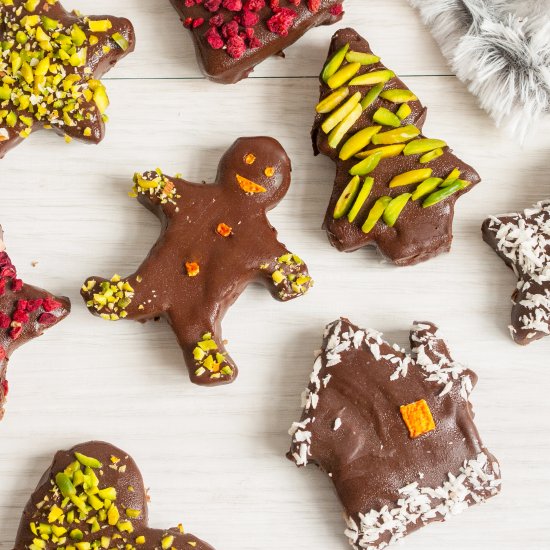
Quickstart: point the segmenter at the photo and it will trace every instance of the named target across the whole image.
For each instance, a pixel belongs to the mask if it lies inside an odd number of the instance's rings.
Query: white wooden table
[[[24,503],[56,450],[93,438],[108,440],[132,454],[141,467],[151,495],[151,524],[164,528],[183,521],[186,528],[221,550],[334,550],[347,548],[339,506],[328,479],[315,469],[297,470],[284,456],[289,444],[288,427],[300,414],[300,394],[307,381],[324,325],[340,315],[387,333],[388,337],[404,345],[413,319],[436,321],[450,340],[455,357],[477,371],[481,379],[473,397],[479,428],[489,449],[501,460],[504,479],[502,495],[485,505],[474,508],[446,524],[429,527],[405,541],[407,550],[438,550],[443,548],[544,550],[550,546],[550,368],[550,338],[523,349],[513,343],[507,333],[514,276],[481,240],[479,227],[487,214],[518,210],[549,196],[550,119],[522,150],[498,130],[450,71],[416,13],[402,0],[347,0],[347,14],[341,25],[354,26],[430,108],[426,134],[447,139],[458,154],[477,168],[485,181],[457,204],[453,252],[418,266],[400,269],[379,263],[372,251],[343,255],[330,247],[320,226],[332,186],[334,167],[327,159],[312,157],[309,134],[318,85],[316,80],[335,26],[313,30],[287,52],[287,59],[274,58],[261,65],[250,79],[228,88],[202,79],[189,38],[167,0],[67,0],[65,4],[87,13],[125,15],[135,22],[138,49],[105,78],[112,102],[107,137],[99,147],[89,147],[45,133],[35,135],[0,162],[1,195],[0,216],[8,249],[23,279],[72,298],[74,311],[65,322],[15,353],[9,369],[11,392],[5,420],[0,425],[0,550],[11,550]],[[294,163],[293,185],[286,199],[269,215],[284,242],[307,260],[317,285],[309,295],[286,305],[274,302],[262,287],[249,288],[225,319],[224,334],[242,373],[232,386],[204,389],[190,384],[173,333],[163,324],[106,323],[88,314],[79,296],[79,285],[90,274],[130,273],[146,254],[160,230],[156,219],[127,195],[133,172],[158,167],[196,181],[213,179],[220,154],[240,135],[272,135],[284,144]]]

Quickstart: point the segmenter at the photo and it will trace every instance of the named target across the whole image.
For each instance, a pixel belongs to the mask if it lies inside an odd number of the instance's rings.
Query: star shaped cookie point
[[[67,298],[54,296],[48,292],[25,283],[18,277],[16,269],[6,251],[2,236],[2,231],[0,226],[0,420],[4,414],[4,407],[9,391],[7,376],[8,362],[16,349],[27,342],[41,335],[48,329],[63,320],[70,312],[70,303]]]
[[[109,97],[100,79],[115,63],[135,48],[134,28],[127,19],[109,16],[85,16],[64,10],[59,0],[0,0],[0,158],[35,131],[44,127],[64,136],[67,143],[73,139],[96,144],[103,140]]]
[[[513,304],[510,329],[512,337],[517,344],[525,345],[550,335],[550,201],[543,201],[522,212],[491,217],[485,220],[482,229],[483,239],[517,275],[518,283],[512,297]]]

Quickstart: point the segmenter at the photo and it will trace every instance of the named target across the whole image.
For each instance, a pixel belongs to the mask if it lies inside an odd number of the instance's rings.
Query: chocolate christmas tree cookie
[[[0,421],[4,414],[4,407],[9,390],[8,381],[6,377],[8,362],[14,350],[29,341],[43,334],[44,331],[64,319],[70,313],[70,303],[68,299],[63,297],[55,297],[46,291],[24,283],[18,278],[16,269],[5,250],[2,230],[0,226]]]
[[[107,443],[94,441],[78,445],[68,451],[60,451],[56,454],[52,465],[44,474],[25,508],[19,528],[14,550],[112,550],[118,549],[135,550],[213,550],[211,546],[190,534],[186,534],[182,527],[167,529],[155,529],[148,527],[148,498],[140,471],[132,458],[123,451]]]
[[[333,192],[324,223],[331,244],[339,250],[349,252],[367,246],[376,246],[385,258],[397,265],[408,265],[420,262],[449,250],[452,242],[452,225],[455,201],[481,180],[474,169],[457,158],[444,140],[427,138],[421,134],[427,111],[413,92],[371,52],[368,42],[351,29],[337,31],[332,40],[328,60],[321,74],[321,98],[317,106],[312,135],[315,154],[322,153],[335,161],[337,173]]]
[[[277,233],[266,218],[266,211],[274,208],[287,193],[291,177],[291,163],[282,146],[269,137],[239,138],[224,155],[219,165],[216,183],[211,185],[191,183],[179,177],[169,177],[158,171],[135,176],[134,193],[140,202],[160,219],[163,233],[140,268],[130,277],[122,279],[116,274],[110,281],[95,276],[83,283],[82,294],[90,311],[108,320],[129,319],[143,321],[165,317],[178,337],[192,381],[202,385],[226,383],[233,381],[237,375],[237,368],[225,350],[221,332],[221,319],[250,282],[258,281],[266,285],[277,300],[286,301],[302,295],[313,285],[305,263],[277,240]]]
[[[292,443],[289,458],[299,466],[314,464],[330,476],[345,510],[347,525],[346,533],[353,548],[374,550],[384,548],[432,521],[441,521],[497,494],[500,488],[500,474],[497,460],[484,447],[473,421],[473,411],[469,398],[477,380],[476,375],[453,360],[437,328],[432,323],[415,323],[410,334],[412,354],[386,342],[378,331],[360,329],[344,318],[328,326],[324,335],[323,346],[316,360],[305,397],[305,407],[301,420],[291,427]]]
[[[550,335],[550,201],[544,201],[521,213],[509,214],[496,217],[492,216],[485,221],[482,228],[483,238],[497,253],[518,277],[517,287],[512,297],[512,322],[510,328],[513,339],[519,344],[526,345],[534,341]]]
[[[255,66],[270,56],[279,54],[313,27],[334,23],[340,20],[343,14],[343,0],[171,0],[183,23],[192,32],[197,56],[204,74],[212,80],[227,84],[234,83],[248,76],[253,70]]]
[[[66,11],[58,0],[0,0],[0,158],[36,130],[43,128],[52,129],[69,141],[73,138],[96,144],[102,140],[105,131],[106,111],[109,101],[105,88],[99,78],[122,58],[134,49],[135,40],[133,27],[128,20],[109,16],[84,16]]]

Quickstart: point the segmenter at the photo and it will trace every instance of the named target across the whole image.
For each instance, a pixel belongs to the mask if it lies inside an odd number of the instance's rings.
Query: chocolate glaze
[[[339,160],[339,150],[329,147],[327,135],[320,129],[325,116],[317,114],[312,131],[312,138],[315,155],[322,153],[336,162],[336,177],[332,194],[323,225],[331,244],[340,251],[351,252],[366,246],[375,246],[386,259],[399,266],[415,264],[450,250],[452,239],[452,227],[455,201],[481,181],[476,171],[452,154],[448,146],[444,150],[444,155],[426,165],[418,162],[421,155],[400,156],[382,160],[376,169],[368,175],[376,179],[373,189],[355,222],[350,224],[345,217],[337,220],[333,218],[334,207],[350,178],[349,169],[359,161],[353,158],[347,161]],[[422,208],[422,201],[409,202],[392,229],[380,221],[369,234],[362,233],[361,226],[375,201],[383,195],[394,197],[404,192],[412,192],[416,185],[389,189],[388,184],[393,177],[405,171],[428,167],[433,169],[432,176],[445,178],[455,167],[461,169],[461,178],[469,181],[472,185],[458,192],[441,202],[428,208]],[[349,43],[352,51],[372,53],[369,43],[354,30],[349,28],[337,31],[333,36],[328,55],[328,59],[339,49]],[[354,133],[375,124],[372,119],[373,115],[381,106],[393,111],[396,107],[392,102],[379,98],[368,107],[341,143]],[[426,118],[427,110],[420,101],[410,101],[412,113],[402,121],[403,125],[414,125],[421,130]],[[385,89],[407,89],[406,85],[396,76],[386,84]],[[320,100],[333,92],[320,77]],[[358,74],[387,68],[380,62],[361,69]],[[350,86],[350,95],[358,91],[365,95],[371,86]],[[385,126],[381,131],[392,129]],[[367,149],[378,147],[371,145]]]
[[[261,42],[262,46],[252,49],[247,49],[239,59],[232,58],[225,49],[214,50],[208,43],[204,35],[208,28],[208,20],[213,14],[205,8],[203,4],[197,4],[191,7],[186,7],[183,0],[170,0],[183,22],[189,18],[195,19],[202,18],[206,20],[202,26],[191,30],[198,60],[202,71],[206,77],[215,82],[226,84],[233,84],[249,76],[255,66],[269,57],[280,53],[294,43],[304,34],[311,29],[318,26],[334,24],[342,18],[343,14],[333,15],[331,9],[342,4],[344,0],[321,0],[319,10],[313,14],[308,8],[305,0],[297,6],[287,0],[280,0],[280,6],[291,8],[298,14],[287,36],[281,36],[270,31],[266,25],[266,21],[274,14],[267,4],[259,13],[260,19],[258,24],[254,26],[255,35]],[[225,21],[231,21],[236,14],[222,7],[216,12],[222,14]]]
[[[143,322],[162,317],[168,320],[179,341],[192,381],[204,385],[232,382],[237,375],[237,368],[226,353],[221,332],[221,321],[227,310],[250,283],[255,281],[264,284],[276,299],[286,301],[305,293],[311,284],[305,263],[282,265],[277,259],[289,253],[286,247],[277,240],[277,233],[267,219],[266,211],[275,207],[288,191],[291,178],[291,164],[286,152],[276,140],[267,137],[239,138],[223,156],[214,185],[192,183],[178,178],[166,178],[175,186],[176,196],[174,202],[161,203],[157,194],[138,193],[138,200],[160,219],[162,227],[161,236],[143,263],[134,274],[125,279],[136,292],[126,310],[127,318]],[[200,366],[193,353],[204,333],[210,333],[217,346],[217,351],[225,355],[223,366],[228,366],[231,372],[196,373]],[[101,314],[107,311],[90,304],[99,286],[105,279],[93,277],[97,284],[88,290],[86,282],[81,293],[93,314]],[[286,279],[277,284],[272,277],[275,271],[308,279],[299,293]],[[237,183],[238,174],[264,187],[267,191],[255,194],[245,193]],[[186,273],[186,262],[197,262],[201,272],[193,278]],[[216,232],[220,222],[232,228],[231,235],[224,237]],[[255,160],[251,165],[244,160],[252,154]],[[273,176],[266,175],[265,168],[272,168]],[[144,177],[155,177],[157,173],[146,173]]]
[[[544,201],[523,212],[488,218],[482,225],[483,240],[496,251],[498,255],[517,275],[518,283],[512,297],[511,334],[515,342],[523,346],[550,335],[550,201]]]
[[[106,15],[92,16],[86,16],[91,20],[111,20],[112,28],[107,32],[94,33],[89,30],[88,24],[84,22],[84,17],[65,10],[60,2],[51,5],[43,1],[37,7],[33,14],[46,16],[61,22],[65,28],[70,28],[73,24],[78,23],[88,38],[93,34],[99,39],[96,45],[88,44],[87,59],[85,65],[81,67],[63,66],[68,74],[74,73],[83,77],[85,68],[92,69],[91,78],[99,79],[114,66],[117,62],[135,49],[135,36],[134,29],[130,21],[126,19]],[[97,144],[103,139],[105,132],[105,124],[93,100],[89,102],[84,101],[83,106],[84,110],[90,113],[91,118],[79,121],[73,126],[61,125],[53,125],[52,130],[59,135],[65,135],[88,143]],[[14,0],[12,6],[2,5],[2,12],[0,16],[0,42],[5,32],[6,21],[17,21],[29,14],[23,7],[25,0]],[[19,133],[25,126],[19,120],[14,128],[10,128],[2,121],[0,127],[8,131],[8,139],[0,142],[0,159],[4,157],[7,152],[19,144],[24,138],[20,137]],[[117,45],[115,41],[110,38],[113,33],[120,33],[128,42],[129,46],[125,51]],[[32,114],[27,111],[19,112],[16,106],[10,101],[0,102],[0,109],[12,110],[32,118]],[[36,131],[44,128],[44,122],[34,119],[32,131]],[[83,136],[83,130],[88,126],[91,130],[91,136]],[[110,47],[108,54],[103,51],[104,45]]]
[[[69,314],[71,306],[68,298],[53,296],[47,291],[21,282],[17,277],[17,272],[5,250],[3,239],[3,233],[0,226],[0,323],[5,320],[7,327],[0,326],[0,420],[2,419],[9,386],[6,378],[8,363],[14,351],[29,341],[43,334],[43,332],[62,320]],[[19,321],[13,319],[21,305],[30,302],[35,304],[29,309],[25,309]],[[45,306],[41,303],[46,299],[50,300]]]
[[[445,485],[450,473],[458,476],[465,462],[482,457],[488,461],[483,468],[488,477],[475,491],[466,484],[469,494],[460,497],[462,507],[466,507],[498,493],[500,475],[497,461],[484,447],[473,421],[473,411],[468,397],[477,380],[475,373],[453,362],[445,342],[432,323],[415,323],[410,335],[412,354],[384,341],[380,332],[360,329],[344,318],[328,326],[306,395],[306,406],[300,422],[292,426],[293,441],[288,457],[301,466],[312,463],[330,476],[348,517],[348,536],[354,548],[381,548],[430,522],[446,519],[440,499],[430,498],[428,510],[437,510],[432,516],[402,525],[400,532],[388,527],[369,539],[358,536],[358,526],[362,526],[360,515],[387,508],[399,523],[404,516],[397,514],[405,495],[402,489],[413,483],[425,488],[437,488]],[[415,438],[411,438],[399,408],[423,399],[427,401],[435,422],[435,429]]]
[[[57,452],[50,468],[44,473],[24,510],[13,550],[24,550],[29,548],[36,537],[29,527],[31,522],[49,524],[48,517],[53,505],[61,507],[63,498],[58,491],[54,494],[51,489],[56,487],[55,477],[75,461],[75,452],[98,459],[104,467],[94,471],[99,479],[99,489],[114,487],[117,493],[116,505],[119,510],[121,521],[131,521],[133,528],[133,533],[121,531],[115,526],[107,525],[100,521],[101,531],[94,534],[90,532],[90,524],[83,522],[69,526],[67,521],[63,522],[65,528],[79,528],[83,533],[82,542],[91,542],[108,536],[112,541],[111,548],[121,548],[127,541],[132,547],[144,550],[158,550],[161,546],[161,541],[167,534],[175,537],[171,548],[178,550],[214,550],[211,546],[190,534],[182,534],[178,528],[161,530],[148,527],[148,499],[141,474],[134,460],[123,451],[105,442],[93,441],[78,445],[67,451]],[[135,519],[126,517],[124,512],[128,509],[139,511],[139,517]],[[65,545],[46,541],[45,550],[52,550]],[[92,508],[86,519],[98,518],[97,512]],[[145,543],[137,545],[134,540],[139,536],[145,536]],[[64,508],[65,512],[76,508],[71,502]],[[115,457],[120,460],[114,465],[110,457]],[[120,535],[123,539],[112,539],[113,535]]]

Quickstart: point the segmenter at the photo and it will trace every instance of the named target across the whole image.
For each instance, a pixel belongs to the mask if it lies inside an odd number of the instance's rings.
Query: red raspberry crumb
[[[205,37],[209,45],[214,49],[220,49],[224,47],[224,42],[218,31],[215,27],[210,27],[208,31],[205,33]]]
[[[12,284],[12,290],[13,292],[17,292],[21,290],[23,287],[23,281],[20,279],[13,279]]]
[[[37,299],[35,300],[29,300],[27,306],[26,310],[29,312],[32,312],[36,310],[40,307],[41,307],[43,303],[43,299]]]
[[[342,4],[338,4],[330,8],[330,10],[329,10],[332,15],[337,16],[341,15],[343,12],[343,6]]]
[[[315,13],[319,10],[321,2],[321,0],[308,0],[308,8],[311,12]]]
[[[223,3],[223,7],[231,11],[238,12],[242,10],[242,0],[223,0],[222,5]]]
[[[4,313],[0,312],[0,329],[6,329],[10,326],[11,320],[9,316]]]
[[[241,19],[241,24],[245,27],[252,27],[256,25],[259,21],[259,15],[253,12],[248,10],[244,10]]]
[[[289,0],[289,2],[295,6],[299,6],[301,2],[301,0]]]
[[[0,279],[0,296],[2,296],[4,294],[5,290],[5,279]]]
[[[222,14],[218,14],[216,15],[211,17],[209,21],[209,25],[215,27],[219,27],[223,25],[224,23],[224,18]]]
[[[280,1],[278,0],[270,0],[270,5],[271,9],[275,12],[279,9],[280,5]]]
[[[20,323],[26,323],[30,320],[26,312],[20,310],[16,310],[13,314],[12,316],[12,320],[17,322]]]
[[[237,22],[235,21],[231,21],[222,26],[221,33],[223,37],[227,39],[238,35],[239,30],[239,26]]]
[[[50,312],[59,309],[62,305],[62,304],[51,297],[47,297],[43,302],[42,306],[43,308],[46,312]]]
[[[243,39],[239,36],[231,36],[227,42],[227,51],[230,56],[236,59],[240,58],[246,50],[246,45]]]
[[[262,44],[260,40],[256,37],[251,37],[249,40],[248,45],[249,43],[249,48],[254,49],[260,47]]]
[[[4,398],[7,397],[9,391],[9,387],[7,379],[2,382],[2,388],[4,396]]]
[[[6,353],[3,347],[1,345],[0,348],[0,361],[4,359],[6,357]]]
[[[28,305],[28,301],[26,300],[18,300],[16,306],[16,310],[25,311],[27,310]]]
[[[190,28],[192,26],[193,20],[191,17],[187,17],[183,22],[184,26]]]
[[[23,330],[23,327],[21,326],[16,326],[11,329],[9,333],[9,337],[13,340],[16,340],[21,334]]]
[[[195,4],[195,0],[185,0],[184,3],[185,7],[193,7]]]
[[[270,18],[267,22],[268,29],[273,32],[281,36],[288,36],[288,31],[292,25],[294,20],[297,16],[296,12],[289,8],[280,8],[278,12]]]
[[[204,18],[198,18],[194,20],[192,24],[192,28],[197,28],[203,25],[205,21]]]
[[[222,0],[206,0],[204,3],[204,7],[211,12],[216,12],[220,9],[221,3]]]
[[[38,319],[38,323],[46,325],[52,325],[56,323],[57,319],[53,314],[49,313],[44,313],[40,315]]]
[[[265,0],[245,0],[244,5],[244,9],[246,9],[255,12],[259,11],[263,8],[265,7]]]

